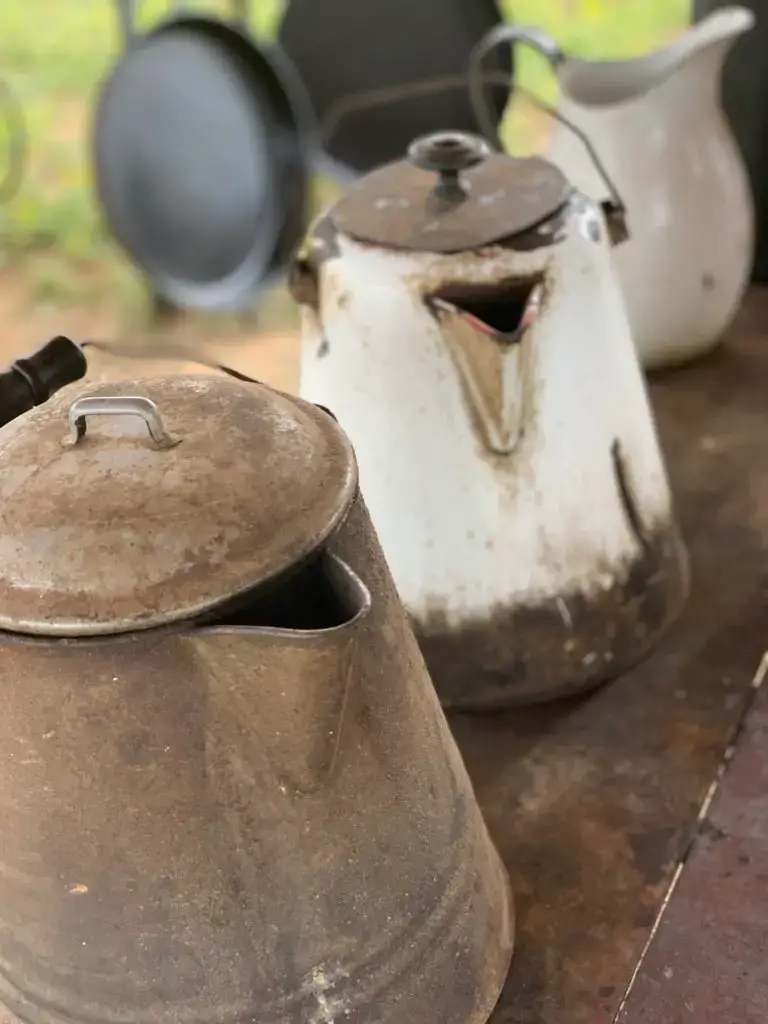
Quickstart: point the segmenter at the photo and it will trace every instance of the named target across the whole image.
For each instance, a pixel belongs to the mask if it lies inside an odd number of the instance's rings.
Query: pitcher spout
[[[209,681],[209,711],[222,725],[216,732],[231,738],[231,746],[217,755],[240,762],[226,773],[231,777],[266,770],[279,791],[300,796],[320,789],[332,777],[341,745],[347,697],[355,675],[360,626],[370,613],[371,597],[368,588],[346,564],[329,552],[325,552],[287,579],[262,590],[251,601],[213,623],[188,632],[185,636]]]
[[[593,61],[568,58],[558,64],[558,79],[563,92],[572,103],[587,107],[607,107],[629,102],[642,96],[668,79],[698,55],[706,53],[716,53],[715,70],[716,75],[734,41],[753,27],[755,22],[754,14],[745,7],[734,5],[719,10],[692,27],[678,39],[661,49],[636,59],[617,61]]]
[[[756,18],[753,11],[741,5],[731,5],[717,10],[701,21],[694,25],[678,43],[679,47],[685,44],[685,58],[721,43],[732,42],[754,27]]]

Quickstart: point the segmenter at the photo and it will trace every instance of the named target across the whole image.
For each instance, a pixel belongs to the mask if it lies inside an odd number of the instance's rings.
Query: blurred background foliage
[[[31,137],[30,165],[21,191],[11,203],[0,209],[0,291],[10,270],[18,288],[21,273],[34,302],[81,302],[112,288],[116,302],[140,300],[141,282],[105,233],[91,187],[88,141],[92,105],[99,83],[119,56],[120,42],[114,0],[2,0],[0,7],[0,71],[23,101]],[[505,0],[505,14],[519,23],[537,24],[553,35],[566,50],[585,57],[619,58],[637,55],[662,45],[686,28],[690,0]],[[520,50],[519,65],[520,82],[550,102],[556,98],[556,83],[544,60],[534,52]],[[513,151],[536,149],[537,137],[530,111],[513,111],[504,130]],[[251,0],[251,25],[256,34],[267,41],[273,34],[283,8],[282,0]],[[139,4],[138,27],[149,27],[169,12],[167,1],[146,0]],[[227,0],[210,0],[192,6],[211,12],[228,13]],[[0,160],[5,147],[0,137]]]

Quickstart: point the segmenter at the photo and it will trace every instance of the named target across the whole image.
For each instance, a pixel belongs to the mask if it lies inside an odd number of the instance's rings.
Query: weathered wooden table
[[[760,690],[768,630],[768,290],[754,290],[721,351],[699,364],[655,379],[652,392],[678,508],[692,555],[693,585],[688,610],[664,645],[645,664],[590,699],[555,707],[484,717],[453,716],[451,720],[491,829],[511,872],[518,905],[518,945],[510,976],[491,1024],[766,1024],[768,1020],[768,686]]]

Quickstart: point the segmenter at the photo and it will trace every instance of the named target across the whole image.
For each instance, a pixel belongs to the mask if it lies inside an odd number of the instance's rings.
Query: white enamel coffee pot
[[[687,562],[674,516],[665,469],[613,265],[611,243],[626,231],[620,202],[600,206],[574,189],[557,167],[540,158],[516,159],[493,152],[476,136],[444,132],[415,141],[407,158],[364,177],[316,223],[293,268],[292,289],[303,315],[301,394],[333,411],[354,442],[370,513],[444,705],[488,708],[548,699],[594,687],[640,659],[658,639],[682,606],[687,588]]]

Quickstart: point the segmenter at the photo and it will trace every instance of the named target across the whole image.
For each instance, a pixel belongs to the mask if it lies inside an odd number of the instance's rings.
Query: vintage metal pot
[[[612,263],[609,232],[619,239],[625,227],[621,204],[613,201],[605,211],[571,187],[560,171],[544,160],[490,155],[481,139],[448,133],[421,139],[411,147],[411,160],[390,165],[364,179],[318,222],[294,269],[292,287],[303,314],[302,395],[332,408],[355,445],[368,506],[404,603],[411,615],[438,692],[448,706],[491,707],[548,699],[590,688],[614,676],[646,654],[681,609],[687,589],[687,567],[649,404]]]
[[[625,200],[633,220],[632,238],[615,256],[634,340],[643,366],[650,369],[681,364],[707,353],[720,341],[739,308],[748,281],[753,258],[754,208],[745,166],[719,104],[722,65],[734,42],[754,25],[754,16],[745,7],[731,6],[715,13],[661,50],[628,61],[588,61],[568,56],[539,30],[503,25],[492,31],[478,53],[487,53],[493,42],[526,42],[543,52],[554,65],[560,89],[559,113],[568,120],[556,128],[548,156],[580,190],[599,200],[605,193],[604,184],[568,125],[575,125],[591,139]]]
[[[490,1015],[507,971],[512,946],[512,912],[508,884],[396,594],[360,496],[352,448],[326,412],[266,388],[217,377],[181,376],[63,392],[0,431],[0,1000],[29,1024],[132,1021],[153,1024],[220,1022],[482,1022]]]

